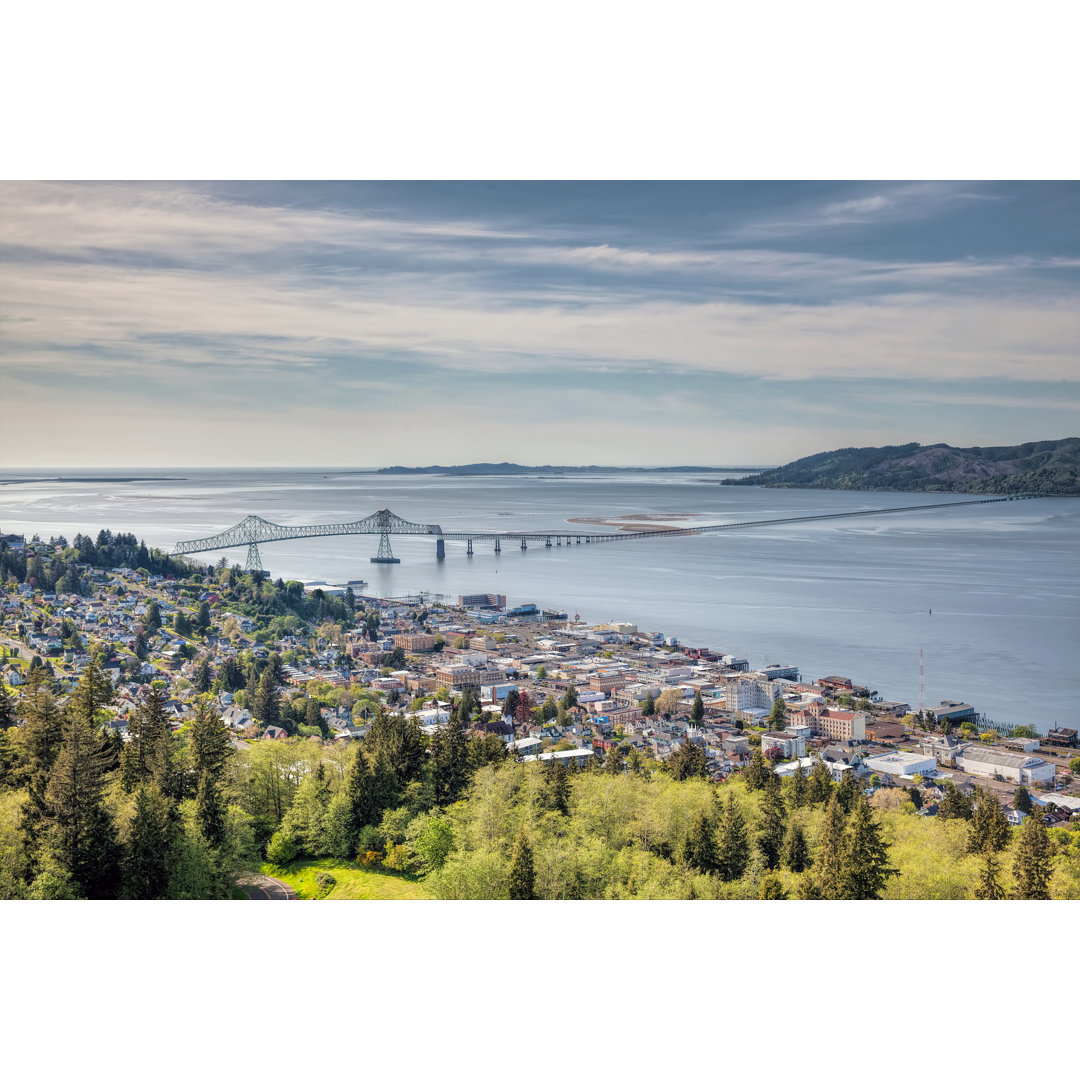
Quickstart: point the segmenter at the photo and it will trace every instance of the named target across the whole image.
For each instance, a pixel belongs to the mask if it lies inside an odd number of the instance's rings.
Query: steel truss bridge
[[[839,512],[699,526],[599,533],[550,530],[523,532],[498,532],[479,530],[448,532],[436,524],[421,524],[408,521],[385,508],[355,522],[294,526],[279,525],[257,516],[249,516],[228,530],[206,538],[182,541],[176,544],[173,554],[182,555],[211,551],[247,547],[247,571],[263,571],[259,544],[326,536],[375,534],[379,536],[378,554],[370,560],[375,563],[396,563],[401,561],[393,556],[390,535],[434,536],[436,540],[436,558],[445,558],[445,541],[464,541],[467,545],[467,554],[472,556],[474,542],[491,542],[496,553],[501,551],[503,543],[519,543],[521,550],[527,550],[528,542],[542,543],[547,547],[577,544],[587,544],[713,534],[735,529],[774,526],[806,522],[931,510],[1042,497],[1037,493],[1022,494],[868,510]]]

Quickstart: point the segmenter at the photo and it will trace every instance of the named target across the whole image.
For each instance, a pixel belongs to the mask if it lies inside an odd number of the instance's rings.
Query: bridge
[[[1010,495],[878,509],[829,513],[728,523],[715,525],[599,533],[550,530],[523,532],[500,532],[480,530],[446,532],[437,524],[421,524],[405,520],[386,508],[354,522],[293,526],[280,525],[256,516],[249,516],[232,528],[206,538],[182,541],[175,545],[173,554],[182,555],[218,550],[247,547],[247,571],[263,571],[259,544],[289,540],[341,535],[377,534],[379,538],[378,554],[370,559],[374,563],[397,563],[401,561],[393,555],[390,535],[428,535],[436,538],[436,558],[445,558],[445,541],[465,541],[468,555],[472,555],[474,542],[492,542],[494,551],[499,554],[503,543],[519,543],[521,550],[526,550],[530,541],[550,547],[583,543],[587,544],[713,534],[735,529],[774,526],[806,522],[941,509],[1042,497],[1037,492]]]

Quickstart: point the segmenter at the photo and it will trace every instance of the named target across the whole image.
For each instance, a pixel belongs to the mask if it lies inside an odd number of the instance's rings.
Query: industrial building
[[[874,772],[885,773],[899,777],[912,778],[917,775],[931,775],[937,771],[937,762],[934,756],[916,754],[907,752],[895,752],[868,758],[864,761],[865,767]]]
[[[985,746],[967,745],[956,756],[957,765],[967,773],[987,777],[998,777],[1014,783],[1033,784],[1054,781],[1055,766],[1039,758]]]

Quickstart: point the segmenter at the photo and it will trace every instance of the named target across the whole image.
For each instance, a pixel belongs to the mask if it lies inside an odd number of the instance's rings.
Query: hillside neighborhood
[[[79,560],[87,538],[42,540],[9,534],[0,538],[5,581],[0,597],[0,675],[15,697],[41,667],[61,694],[71,691],[95,653],[115,685],[109,725],[122,739],[130,716],[155,688],[163,692],[174,731],[191,720],[198,700],[213,702],[238,751],[262,739],[363,740],[376,711],[404,712],[431,735],[459,714],[473,737],[495,736],[519,760],[590,767],[612,756],[664,763],[687,744],[701,751],[707,776],[719,783],[751,765],[757,753],[782,777],[823,766],[839,782],[849,771],[866,790],[918,788],[919,814],[934,815],[949,782],[961,790],[988,789],[1007,807],[1015,824],[1026,812],[1013,806],[1014,792],[1023,786],[1051,826],[1080,816],[1080,766],[1075,729],[1058,729],[1039,736],[1034,726],[1001,732],[988,725],[971,704],[953,700],[915,711],[839,674],[805,681],[795,666],[772,665],[756,670],[736,655],[647,632],[630,623],[587,625],[528,603],[509,609],[502,595],[459,596],[456,604],[357,596],[352,588],[277,582],[273,600],[300,614],[267,615],[254,598],[271,584],[220,563],[216,568],[175,565],[165,573],[141,566],[107,567]]]

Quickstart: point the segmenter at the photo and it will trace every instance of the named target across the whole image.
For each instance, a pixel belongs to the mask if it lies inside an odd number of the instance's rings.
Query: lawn
[[[413,875],[385,870],[360,867],[354,862],[332,859],[308,860],[295,860],[283,868],[267,863],[262,868],[262,872],[290,884],[299,899],[319,899],[315,878],[318,872],[329,872],[338,882],[325,899],[379,899],[399,900],[431,898],[420,880]]]

